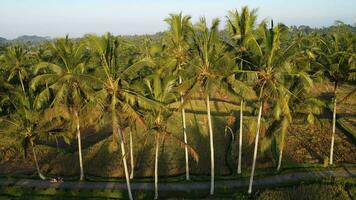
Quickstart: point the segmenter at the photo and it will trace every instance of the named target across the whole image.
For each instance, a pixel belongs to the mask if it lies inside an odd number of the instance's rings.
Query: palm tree
[[[187,64],[188,54],[187,52],[189,47],[187,41],[188,34],[190,29],[191,29],[190,16],[183,16],[181,12],[180,14],[176,15],[177,14],[171,14],[170,17],[165,20],[170,26],[169,34],[169,38],[171,42],[170,55],[175,59],[176,65],[174,71],[177,71],[179,79],[179,84],[182,84],[182,77],[181,72],[186,64]],[[188,145],[186,130],[186,122],[184,105],[184,101],[183,92],[180,95],[181,106],[183,129],[183,134],[184,142]],[[188,150],[185,146],[185,154],[186,176],[186,180],[190,180],[189,171],[189,163]]]
[[[172,76],[166,77],[164,80],[158,72],[157,73],[145,78],[144,83],[146,87],[148,92],[148,96],[152,99],[165,105],[175,100],[175,96],[173,92],[174,86],[176,80]],[[156,131],[155,156],[154,178],[155,182],[155,194],[154,199],[158,199],[158,162],[160,142],[161,138],[166,134],[167,128],[165,123],[172,114],[169,110],[164,107],[159,108],[161,109],[154,110],[149,113],[146,117],[149,122],[151,122],[150,128]]]
[[[225,41],[228,47],[227,51],[232,51],[233,55],[234,55],[236,64],[238,65],[240,70],[249,69],[249,63],[250,57],[249,49],[254,48],[257,43],[254,36],[256,19],[257,17],[256,12],[258,11],[254,8],[251,12],[248,7],[243,6],[240,13],[238,10],[233,11],[229,11],[229,15],[227,18],[227,24],[228,34],[229,38]],[[246,76],[240,76],[244,74],[233,73],[227,80],[228,84],[232,87],[233,91],[239,96],[241,100],[240,105],[240,120],[239,139],[239,143],[238,166],[237,173],[241,175],[242,148],[243,128],[243,115],[244,99],[247,100],[249,96],[253,96],[253,91],[247,83],[248,81]]]
[[[336,31],[330,35],[328,35],[324,38],[319,38],[321,44],[319,49],[316,52],[318,56],[315,61],[321,66],[321,70],[323,71],[325,76],[334,84],[333,92],[332,109],[333,109],[332,130],[329,163],[331,166],[333,163],[333,158],[335,134],[336,124],[337,102],[337,91],[339,86],[351,78],[351,68],[354,64],[355,61],[354,56],[354,52],[355,48],[353,44],[355,40],[353,33],[348,32],[343,29],[343,24],[339,24]]]
[[[262,114],[269,108],[263,106],[275,103],[278,99],[282,99],[288,102],[289,95],[293,95],[288,88],[290,82],[297,77],[306,81],[309,82],[310,80],[304,72],[292,73],[290,64],[294,54],[296,45],[295,42],[282,49],[281,40],[285,36],[287,29],[282,23],[275,27],[274,28],[272,20],[271,28],[267,28],[267,24],[263,22],[258,26],[256,40],[259,41],[253,50],[251,49],[253,54],[252,59],[254,61],[251,65],[251,70],[238,70],[237,72],[248,74],[254,74],[256,80],[255,89],[258,94],[258,113],[253,160],[249,185],[248,193],[252,193],[252,187],[254,174],[256,163],[261,122]],[[280,114],[280,112],[277,116],[277,120]],[[283,105],[289,105],[288,103]]]
[[[8,75],[8,81],[12,81],[16,76],[21,85],[22,90],[25,94],[25,90],[24,81],[27,78],[29,74],[28,69],[29,71],[29,65],[28,52],[24,47],[17,45],[13,46],[7,47],[4,53],[0,58],[0,63],[2,63],[4,67],[8,70],[9,74]]]
[[[78,151],[80,170],[80,180],[84,180],[84,170],[82,156],[81,140],[80,121],[80,117],[79,113],[83,106],[85,98],[86,100],[92,91],[91,85],[95,79],[85,74],[86,70],[88,58],[84,45],[80,43],[71,41],[68,37],[59,39],[50,44],[49,49],[52,55],[52,59],[47,62],[40,62],[35,69],[35,74],[41,73],[31,80],[31,86],[34,90],[40,86],[41,91],[36,99],[37,105],[39,105],[51,99],[52,103],[50,104],[54,109],[55,111],[62,112],[68,112],[69,120],[73,132],[76,132],[78,147]]]
[[[302,112],[307,113],[309,118],[319,113],[320,102],[310,96],[313,83],[313,78],[319,73],[313,73],[312,63],[315,57],[315,55],[310,51],[314,44],[314,35],[304,35],[303,33],[299,33],[289,41],[290,43],[289,57],[291,58],[289,62],[290,67],[288,72],[290,77],[287,82],[284,83],[285,90],[279,95],[273,108],[273,114],[276,121],[276,131],[280,132],[279,147],[279,154],[278,159],[277,170],[278,172],[281,168],[286,135],[289,127],[292,121],[292,113],[299,111],[298,108],[303,107]],[[312,124],[311,120],[307,120]],[[308,108],[313,107],[313,110]]]
[[[177,79],[172,76],[165,73],[163,68],[159,69],[153,74],[149,76],[144,79],[144,87],[148,97],[153,100],[162,104],[162,106],[158,107],[146,114],[146,119],[149,123],[149,126],[152,131],[156,133],[155,156],[155,167],[154,171],[155,187],[155,194],[154,199],[158,199],[158,172],[159,150],[162,140],[168,138],[172,139],[176,142],[180,143],[192,156],[197,162],[199,158],[197,154],[194,149],[189,146],[185,143],[173,136],[174,135],[167,130],[167,121],[172,115],[172,111],[168,110],[168,105],[176,101],[176,95],[174,91],[174,87]]]
[[[134,175],[134,166],[135,168],[134,162],[133,147],[133,142],[132,131],[130,128],[129,133],[129,141],[130,157],[130,165],[131,169],[130,174],[130,179],[133,179]],[[137,133],[136,125],[134,125],[136,130]]]
[[[104,36],[100,37],[93,35],[88,35],[85,39],[87,42],[88,46],[94,55],[94,58],[98,59],[97,63],[99,64],[100,68],[96,70],[97,76],[100,82],[99,89],[96,93],[96,102],[99,102],[104,108],[108,108],[111,115],[113,138],[112,144],[116,147],[117,144],[120,144],[127,187],[130,199],[133,199],[131,191],[130,181],[122,132],[123,124],[130,120],[126,119],[130,117],[132,121],[135,121],[144,125],[141,115],[136,108],[138,107],[151,108],[156,106],[156,103],[140,94],[136,91],[132,89],[134,85],[130,85],[133,79],[137,78],[137,73],[143,68],[152,64],[152,62],[147,58],[134,62],[132,65],[126,66],[119,65],[118,55],[119,56],[119,40],[110,34],[105,34]]]
[[[32,95],[28,97],[24,95],[24,92],[13,88],[9,90],[7,94],[8,98],[6,99],[12,103],[10,104],[14,107],[14,111],[0,118],[0,133],[2,133],[2,137],[11,137],[16,142],[12,145],[18,146],[22,146],[26,154],[28,147],[30,146],[32,153],[33,158],[36,168],[38,176],[43,180],[47,179],[46,178],[41,171],[39,165],[35,149],[35,139],[46,138],[50,135],[55,134],[59,134],[63,133],[62,129],[63,125],[63,121],[58,118],[49,118],[45,116],[45,112],[41,112],[35,109],[35,104],[34,99]]]
[[[219,86],[220,81],[224,72],[223,73],[222,67],[226,65],[225,61],[227,57],[224,54],[224,46],[220,43],[219,39],[218,30],[219,20],[214,19],[210,28],[208,28],[206,22],[205,18],[201,18],[199,22],[192,31],[193,37],[193,45],[192,43],[195,59],[191,60],[191,64],[195,70],[195,76],[190,80],[186,81],[185,85],[190,85],[187,95],[190,95],[200,89],[202,90],[204,95],[206,99],[209,134],[210,145],[211,165],[211,179],[210,194],[213,195],[214,193],[214,177],[215,172],[214,149],[214,142],[213,131],[210,108],[210,95],[214,89],[214,86]]]

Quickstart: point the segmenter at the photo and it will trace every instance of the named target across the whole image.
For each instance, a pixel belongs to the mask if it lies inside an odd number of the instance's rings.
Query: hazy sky
[[[327,26],[332,24],[336,20],[340,20],[350,24],[354,24],[356,19],[356,0],[149,0],[47,0],[0,0],[0,37],[5,37],[10,39],[22,35],[35,35],[56,37],[68,34],[72,37],[77,37],[87,33],[95,33],[100,34],[106,32],[111,32],[115,34],[138,34],[153,33],[165,30],[167,27],[163,20],[167,17],[169,13],[176,13],[181,11],[192,16],[193,21],[197,21],[199,17],[204,16],[208,19],[219,17],[224,21],[227,11],[235,8],[239,9],[246,4],[251,8],[258,8],[259,19],[266,18],[272,18],[276,21],[291,25]]]

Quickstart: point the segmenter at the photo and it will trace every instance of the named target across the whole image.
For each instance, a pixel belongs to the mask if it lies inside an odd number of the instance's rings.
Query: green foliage
[[[11,45],[0,48],[0,123],[1,145],[14,146],[24,152],[30,144],[35,145],[35,141],[48,141],[54,136],[58,137],[68,144],[73,142],[78,113],[81,128],[95,127],[96,134],[101,135],[100,128],[108,126],[112,134],[113,144],[117,145],[119,128],[123,129],[135,127],[157,133],[171,138],[181,146],[186,146],[176,134],[176,111],[192,102],[197,98],[209,96],[227,101],[245,100],[249,115],[257,115],[253,112],[261,103],[263,106],[261,131],[262,135],[260,150],[266,151],[271,147],[282,151],[287,133],[296,116],[302,116],[305,124],[315,125],[319,123],[320,115],[325,114],[326,98],[314,95],[314,83],[330,81],[334,83],[334,95],[337,96],[337,88],[344,83],[354,84],[356,78],[355,49],[355,29],[339,22],[331,27],[320,30],[303,27],[288,27],[281,23],[277,25],[263,21],[257,25],[257,9],[244,8],[228,12],[225,30],[219,30],[220,20],[214,19],[209,27],[206,18],[201,18],[194,26],[189,15],[172,14],[165,20],[169,27],[168,31],[151,36],[117,36],[107,33],[101,36],[89,35],[79,39],[61,38],[44,43],[32,45]],[[251,118],[246,121],[248,146],[252,144],[256,131],[256,120]],[[205,121],[199,121],[195,131],[189,130],[190,137],[198,141],[204,135],[198,135],[199,129],[205,129]],[[214,115],[218,120],[216,129],[223,129],[224,121]],[[197,161],[199,156],[193,148],[189,146],[189,151]],[[339,120],[340,127],[349,130],[343,122]],[[204,112],[206,104],[197,105]],[[185,99],[179,107],[180,99],[181,94]],[[190,112],[189,120],[193,121],[193,116]],[[228,106],[229,112],[234,108]],[[218,114],[220,110],[212,110]]]

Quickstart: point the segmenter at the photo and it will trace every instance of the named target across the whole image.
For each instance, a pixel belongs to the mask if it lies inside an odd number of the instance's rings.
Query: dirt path
[[[318,180],[329,177],[356,177],[356,168],[350,169],[341,168],[333,170],[319,171],[301,172],[271,176],[267,177],[256,178],[254,184],[256,186],[276,185],[281,184],[296,182]],[[0,187],[7,186],[33,187],[40,188],[50,188],[73,189],[112,189],[121,190],[126,189],[126,183],[110,182],[74,182],[52,183],[48,181],[24,179],[0,179]],[[159,183],[159,190],[172,191],[201,190],[207,190],[210,186],[210,182],[179,182],[175,183]],[[215,188],[239,188],[248,186],[248,180],[220,180],[215,183]],[[154,183],[131,183],[132,190],[150,191],[154,189]]]

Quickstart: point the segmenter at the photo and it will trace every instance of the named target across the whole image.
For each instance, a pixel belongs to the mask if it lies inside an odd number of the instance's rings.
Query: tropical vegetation
[[[344,84],[352,85],[352,91],[344,96],[348,98],[355,93],[356,65],[356,39],[355,28],[340,22],[325,30],[288,27],[281,23],[275,24],[273,20],[257,22],[257,10],[244,7],[240,10],[230,11],[227,16],[225,29],[219,30],[221,22],[215,18],[210,25],[204,17],[196,23],[192,23],[190,15],[172,14],[165,20],[169,26],[168,31],[151,36],[125,37],[108,33],[101,36],[87,35],[80,39],[60,38],[34,45],[8,44],[0,49],[0,141],[13,141],[0,144],[6,147],[13,147],[25,155],[30,148],[38,176],[42,179],[46,179],[36,156],[36,146],[55,140],[59,149],[58,140],[76,145],[78,157],[80,180],[85,180],[86,165],[97,165],[83,161],[82,132],[93,127],[97,134],[102,134],[99,130],[103,127],[108,127],[110,140],[107,145],[110,152],[121,152],[117,155],[121,160],[129,197],[133,199],[130,185],[135,173],[135,162],[140,155],[135,155],[133,150],[138,130],[154,140],[154,165],[155,199],[158,199],[159,160],[163,159],[162,148],[167,140],[180,146],[183,153],[185,180],[189,181],[194,162],[199,163],[200,157],[208,156],[197,153],[200,146],[195,146],[192,139],[202,137],[193,128],[189,128],[188,107],[199,98],[203,99],[206,115],[205,127],[209,150],[208,155],[210,163],[210,194],[213,195],[216,170],[216,152],[223,148],[215,143],[216,129],[229,129],[233,139],[238,136],[237,167],[232,170],[240,174],[244,171],[250,170],[250,179],[248,193],[252,193],[253,184],[258,156],[265,147],[266,140],[271,140],[277,152],[276,171],[283,169],[283,158],[287,134],[292,128],[293,121],[302,119],[305,127],[314,128],[323,109],[332,112],[332,130],[323,134],[331,138],[329,164],[333,166],[337,111],[337,102],[346,100],[339,95],[339,88]],[[220,127],[221,123],[215,123],[212,117],[211,103],[217,94],[237,104],[239,113],[228,121],[226,127]],[[332,98],[322,99],[314,95],[315,84],[326,83],[334,84]],[[253,152],[248,168],[243,168],[243,146],[249,146]],[[171,121],[173,115],[180,112],[180,119]],[[246,133],[249,138],[249,143],[243,144]],[[172,130],[170,123],[179,128]],[[126,164],[130,157],[130,165]]]

